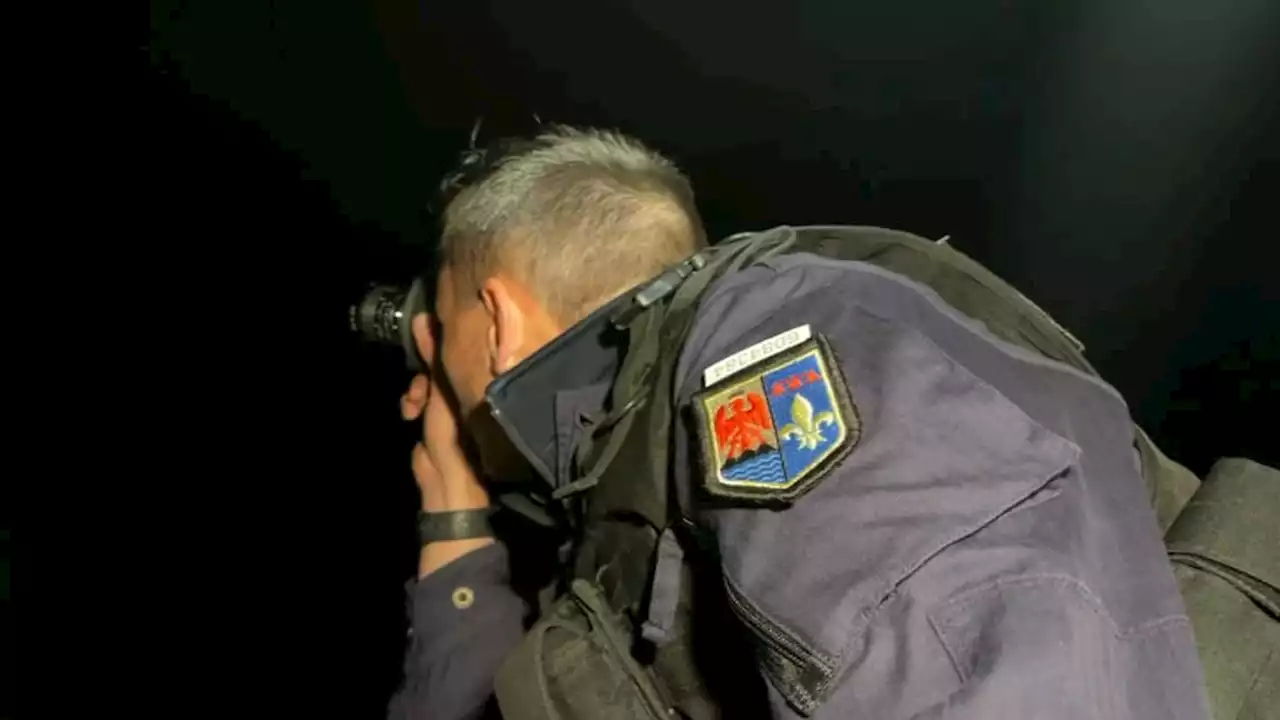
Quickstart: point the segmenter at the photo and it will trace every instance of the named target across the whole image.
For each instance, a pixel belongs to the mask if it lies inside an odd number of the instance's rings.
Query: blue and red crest
[[[817,337],[776,358],[747,369],[704,390],[695,399],[698,412],[706,473],[705,487],[712,495],[767,501],[792,500],[805,492],[859,440],[860,422],[838,369],[833,364],[825,341]]]

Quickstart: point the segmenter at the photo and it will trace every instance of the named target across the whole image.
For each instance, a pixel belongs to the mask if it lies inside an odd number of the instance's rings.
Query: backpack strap
[[[671,399],[680,349],[693,323],[699,298],[716,277],[735,271],[760,248],[783,239],[787,232],[767,233],[711,248],[670,269],[636,294],[634,301],[614,318],[617,325],[627,329],[627,352],[610,393],[609,411],[579,447],[578,481],[560,493],[561,497],[591,489],[580,501],[582,536],[574,562],[574,576],[594,579],[602,586],[609,603],[617,610],[637,615],[645,603],[659,536],[680,519],[680,503],[670,496],[671,476],[670,467],[671,431],[674,421]]]
[[[797,228],[795,249],[830,257],[865,262],[904,276],[931,288],[948,304],[968,316],[982,321],[993,334],[1002,339],[1033,350],[1092,375],[1098,375],[1083,355],[1084,345],[1024,295],[981,265],[947,243],[934,242],[907,232],[868,226],[814,226]]]

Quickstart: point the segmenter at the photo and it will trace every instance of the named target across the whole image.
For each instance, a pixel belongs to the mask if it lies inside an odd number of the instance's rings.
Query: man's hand
[[[401,399],[401,414],[406,421],[423,419],[423,437],[412,450],[412,470],[422,496],[422,509],[427,513],[481,508],[489,506],[489,498],[461,445],[459,419],[437,377],[433,380],[430,367],[427,374],[414,376],[407,393]],[[492,544],[493,538],[472,539],[432,542],[423,547],[420,556],[419,579],[461,556]],[[430,363],[435,361],[435,345],[426,314],[420,314],[412,320],[412,329],[421,357]]]

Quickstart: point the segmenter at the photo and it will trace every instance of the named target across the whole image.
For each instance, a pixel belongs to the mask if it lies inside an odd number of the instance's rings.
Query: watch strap
[[[491,513],[489,507],[469,510],[433,512],[419,512],[417,527],[420,544],[442,541],[492,537],[493,532],[488,519]]]

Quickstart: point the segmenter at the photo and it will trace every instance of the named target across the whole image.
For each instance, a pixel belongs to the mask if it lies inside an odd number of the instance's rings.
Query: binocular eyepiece
[[[349,306],[349,328],[364,341],[375,344],[400,348],[404,354],[407,367],[413,372],[421,372],[425,369],[412,335],[411,322],[414,315],[427,311],[425,284],[419,277],[407,288],[391,284],[373,284],[358,302]]]

